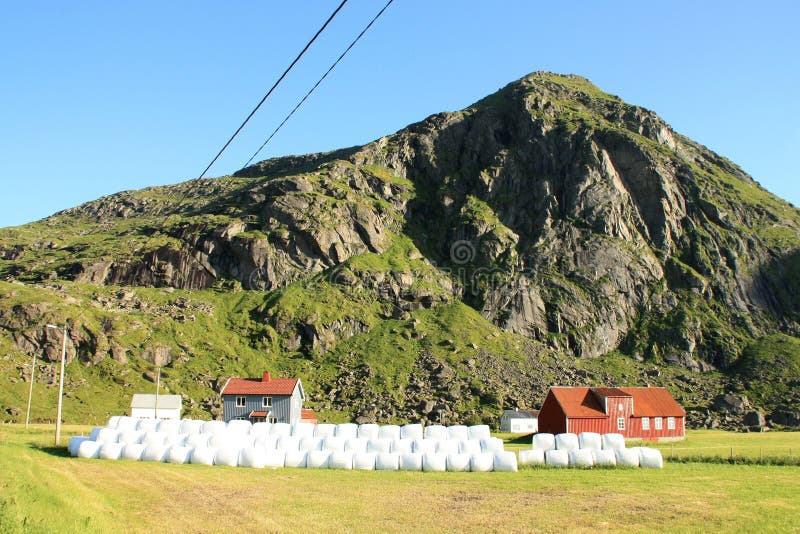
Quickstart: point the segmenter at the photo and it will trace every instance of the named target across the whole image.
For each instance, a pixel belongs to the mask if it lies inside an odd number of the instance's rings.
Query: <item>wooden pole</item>
[[[65,366],[65,359],[67,335],[68,335],[67,322],[65,321],[63,332],[63,337],[60,372],[59,388],[57,409],[56,426],[55,445],[60,446],[60,437],[61,427],[62,409],[63,389]]]
[[[33,357],[33,361],[31,369],[30,378],[30,383],[28,400],[27,407],[25,428],[28,429],[29,425],[30,413],[31,407],[33,386],[36,361],[36,352],[34,352]]]
[[[158,404],[159,398],[160,382],[160,378],[161,372],[160,367],[157,367],[156,393],[155,400],[155,409],[154,418],[158,418]]]

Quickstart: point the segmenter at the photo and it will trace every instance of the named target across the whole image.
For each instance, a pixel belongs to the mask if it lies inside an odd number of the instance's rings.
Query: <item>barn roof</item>
[[[132,398],[131,405],[131,409],[155,409],[156,405],[156,394],[134,394]],[[182,400],[180,395],[158,395],[158,410],[181,409]]]
[[[685,416],[686,412],[665,388],[657,387],[594,388],[582,387],[552,387],[550,392],[561,407],[566,416],[573,419],[590,418],[607,418],[598,396],[611,397],[633,397],[634,417]],[[611,394],[599,393],[602,392],[615,392]]]
[[[296,378],[271,378],[268,372],[264,374],[261,378],[230,378],[223,388],[221,394],[224,395],[283,395],[287,396],[292,395],[300,381]]]

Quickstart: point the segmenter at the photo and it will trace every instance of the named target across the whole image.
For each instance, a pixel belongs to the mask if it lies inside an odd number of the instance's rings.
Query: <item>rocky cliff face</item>
[[[7,230],[0,238],[0,272],[5,277],[36,283],[55,278],[100,285],[267,291],[266,303],[253,316],[273,330],[269,337],[283,352],[328,353],[343,341],[378,331],[382,321],[409,320],[416,313],[463,301],[504,332],[530,340],[543,351],[589,358],[617,351],[649,363],[673,365],[697,372],[729,370],[746,346],[769,333],[800,335],[800,212],[767,192],[736,165],[673,131],[655,113],[625,103],[579,77],[535,72],[464,110],[439,114],[367,145],[336,152],[267,160],[225,178],[122,193],[62,212],[32,226]],[[310,283],[336,289],[341,314],[290,301],[286,289]],[[0,324],[25,347],[25,325]],[[317,293],[302,293],[299,300],[319,298]],[[43,235],[60,237],[45,243]]]

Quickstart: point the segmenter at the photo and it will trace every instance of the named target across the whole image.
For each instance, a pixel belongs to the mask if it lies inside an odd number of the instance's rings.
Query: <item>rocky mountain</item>
[[[0,367],[14,385],[1,400],[7,418],[17,418],[28,357],[44,354],[41,378],[47,384],[61,335],[43,324],[72,320],[67,353],[82,362],[73,417],[98,416],[123,406],[135,388],[146,388],[154,365],[165,367],[167,388],[184,393],[193,411],[216,414],[218,381],[231,374],[260,374],[262,367],[302,376],[311,395],[310,404],[330,418],[457,421],[490,420],[505,406],[537,407],[550,384],[665,385],[691,410],[691,424],[730,427],[800,424],[800,393],[783,385],[800,381],[800,211],[761,187],[735,164],[670,129],[655,113],[624,102],[577,76],[534,73],[459,112],[441,113],[361,147],[264,161],[226,177],[120,193],[58,213],[38,223],[0,231],[0,347],[6,355]],[[758,372],[781,361],[779,373]]]

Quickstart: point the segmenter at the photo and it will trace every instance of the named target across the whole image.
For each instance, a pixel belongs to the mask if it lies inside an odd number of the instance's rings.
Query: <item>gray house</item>
[[[302,416],[302,406],[305,396],[301,381],[297,378],[271,378],[269,372],[265,372],[261,378],[230,378],[226,383],[221,392],[223,403],[223,417],[226,422],[235,419],[242,419],[254,422],[289,423],[293,424],[299,422]]]

